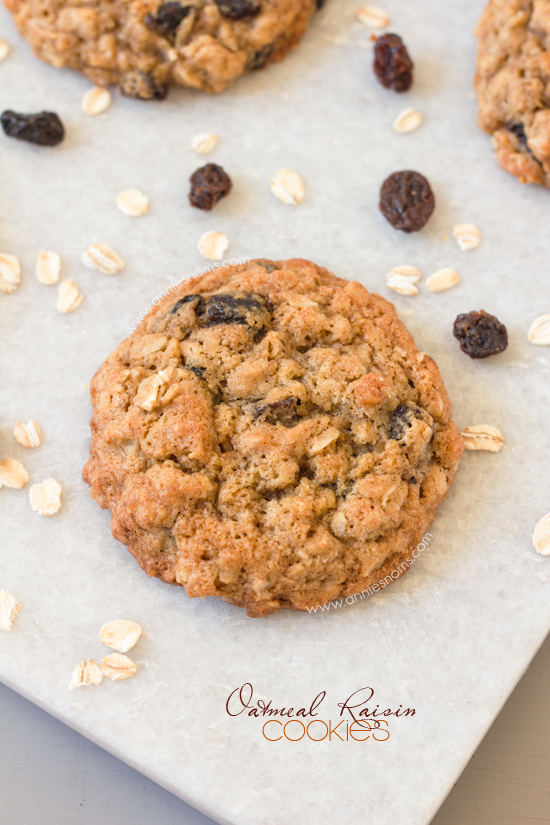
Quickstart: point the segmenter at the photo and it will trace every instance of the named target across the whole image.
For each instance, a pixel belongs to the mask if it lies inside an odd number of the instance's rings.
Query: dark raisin
[[[244,325],[258,333],[264,330],[271,319],[261,296],[250,293],[221,293],[212,296],[206,300],[204,323],[208,327],[223,324],[231,324],[235,323]]]
[[[530,152],[523,124],[521,123],[516,123],[512,122],[507,124],[507,129],[513,134],[517,137],[521,145],[526,151]]]
[[[119,87],[120,93],[124,96],[137,99],[146,100],[154,99],[161,100],[166,99],[168,92],[168,84],[160,82],[150,74],[136,69],[125,74],[122,78]]]
[[[414,485],[416,485],[418,482],[416,477],[411,477],[410,479],[410,483]]]
[[[257,260],[253,262],[261,266],[266,270],[268,274],[271,274],[272,272],[277,270],[277,266],[271,262],[262,260]]]
[[[300,400],[292,396],[289,396],[283,399],[265,403],[260,402],[256,404],[253,410],[253,418],[256,420],[261,418],[269,423],[275,423],[279,421],[282,423],[290,423],[295,415],[297,406],[301,404]]]
[[[206,371],[206,368],[194,367],[187,367],[188,370],[192,372],[200,379],[202,379],[205,371]]]
[[[412,425],[412,421],[416,418],[422,421],[422,412],[418,407],[405,404],[399,404],[391,414],[390,421],[389,438],[398,441],[402,441],[406,435],[407,431]]]
[[[194,308],[196,314],[201,314],[204,308],[204,300],[201,294],[190,294],[182,298],[173,306],[171,310],[171,314],[175,314],[182,306],[193,301],[197,302]]]
[[[377,78],[384,87],[399,92],[405,92],[411,87],[413,79],[413,63],[401,38],[394,34],[386,34],[376,39],[374,53],[375,51],[374,70]]]
[[[223,16],[236,20],[246,17],[256,16],[261,11],[261,5],[250,0],[215,0],[215,2]]]
[[[191,188],[189,195],[189,200],[192,206],[207,211],[211,210],[216,203],[230,191],[232,184],[231,180],[222,167],[215,164],[210,163],[196,170],[190,178]]]
[[[265,45],[252,56],[248,67],[253,70],[258,70],[264,67],[272,55],[274,47],[274,44],[270,43]]]
[[[183,20],[189,13],[194,6],[184,6],[177,2],[169,2],[160,5],[155,13],[150,13],[146,15],[143,21],[147,28],[155,33],[164,37],[167,37],[173,34]]]
[[[473,359],[485,358],[503,352],[508,347],[508,339],[506,327],[495,317],[482,310],[478,312],[474,311],[466,314],[458,315],[453,326],[453,333],[459,342],[461,350]]]
[[[420,230],[427,222],[435,207],[435,199],[429,183],[423,175],[413,171],[402,171],[391,174],[384,182],[381,189],[379,208],[383,215],[395,229],[409,233]]]
[[[316,0],[316,9],[319,10],[323,7],[326,1],[327,0]]]
[[[57,114],[50,112],[42,112],[31,115],[20,114],[10,110],[6,110],[1,114],[0,119],[5,135],[40,145],[51,146],[59,144],[64,138],[65,130]]]

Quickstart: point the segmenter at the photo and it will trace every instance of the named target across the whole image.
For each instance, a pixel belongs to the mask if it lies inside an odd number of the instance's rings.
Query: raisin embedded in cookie
[[[79,70],[99,86],[118,84],[123,95],[143,99],[164,99],[171,84],[195,88],[208,92],[219,92],[230,86],[240,75],[281,59],[299,42],[316,8],[315,0],[187,0],[163,3],[156,0],[102,0],[84,3],[80,0],[2,0],[13,16],[20,32],[29,43],[37,56],[58,68],[67,67]]]
[[[499,165],[523,183],[538,183],[550,187],[550,99],[548,94],[550,74],[550,0],[490,0],[477,26],[478,49],[477,68],[474,82],[478,98],[478,122],[482,129],[491,135]]]
[[[147,574],[184,587],[190,597],[216,596],[247,609],[249,616],[265,616],[282,608],[305,610],[391,582],[409,568],[413,549],[421,540],[448,491],[462,453],[462,440],[451,418],[451,405],[435,362],[415,347],[414,341],[398,319],[393,306],[358,283],[340,279],[306,260],[258,261],[231,267],[219,267],[198,279],[174,287],[106,361],[94,377],[91,388],[93,408],[91,456],[83,472],[99,505],[111,511],[113,536],[126,545]]]

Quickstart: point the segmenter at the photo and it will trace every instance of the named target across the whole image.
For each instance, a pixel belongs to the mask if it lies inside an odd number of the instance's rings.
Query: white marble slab
[[[286,62],[246,79],[220,98],[175,91],[164,104],[148,104],[118,99],[106,115],[93,120],[80,113],[80,99],[90,84],[78,76],[39,64],[18,38],[6,12],[0,12],[0,34],[13,44],[13,54],[0,67],[0,109],[57,110],[67,126],[68,140],[54,151],[0,138],[0,249],[21,258],[25,278],[17,294],[0,297],[0,454],[24,460],[34,483],[52,475],[63,484],[63,510],[50,520],[30,511],[27,491],[0,490],[0,584],[23,604],[13,632],[0,637],[0,679],[221,823],[236,825],[317,825],[321,814],[346,825],[360,821],[386,825],[426,825],[550,628],[550,561],[534,554],[530,538],[534,524],[550,507],[547,464],[550,351],[528,344],[525,333],[534,316],[550,311],[547,277],[549,192],[520,186],[496,167],[488,140],[475,126],[473,25],[484,3],[386,0],[394,31],[403,34],[417,63],[415,88],[404,97],[383,90],[372,78],[370,33],[355,22],[353,0],[328,0],[301,46]],[[231,256],[308,257],[387,296],[384,273],[391,265],[412,263],[427,275],[445,265],[458,269],[462,284],[447,293],[395,299],[418,344],[438,360],[452,397],[459,426],[489,422],[504,431],[507,445],[501,454],[466,454],[451,492],[434,525],[430,545],[404,579],[373,599],[314,616],[285,612],[257,621],[221,601],[190,601],[183,591],[146,578],[125,549],[110,537],[108,515],[97,508],[79,475],[88,450],[90,406],[84,385],[150,300],[172,281],[203,264],[195,245],[206,229],[227,232]],[[269,742],[262,736],[261,719],[227,716],[225,705],[229,692],[246,682],[276,705],[300,707],[327,690],[320,717],[336,721],[340,702],[360,687],[371,686],[381,707],[414,706],[415,717],[391,718],[388,742]],[[69,677],[78,660],[106,655],[96,632],[113,617],[136,618],[147,632],[133,652],[140,669],[136,679],[68,692]],[[415,168],[431,179],[438,210],[424,231],[412,236],[397,234],[377,212],[378,188],[385,175],[400,168]],[[220,134],[219,148],[208,159],[223,165],[234,179],[234,192],[209,215],[187,207],[187,178],[202,161],[187,148],[192,135],[205,129]],[[495,313],[509,328],[508,352],[483,364],[463,357],[450,333],[455,314],[476,308]],[[63,277],[73,278],[87,297],[75,314],[62,317],[55,308],[56,293],[34,280],[34,261],[40,248],[57,250],[63,257]],[[92,273],[80,265],[80,253],[95,239],[112,244],[128,263],[118,278]],[[307,198],[297,209],[286,207],[272,197],[267,181],[281,165],[296,169],[307,183]],[[151,214],[136,221],[120,214],[113,203],[117,191],[138,186],[151,197]],[[14,422],[33,418],[43,426],[44,444],[36,451],[25,451],[10,436]],[[475,222],[484,234],[480,249],[461,253],[450,233],[456,222]],[[411,105],[421,109],[426,121],[416,133],[400,136],[390,126],[398,111]]]

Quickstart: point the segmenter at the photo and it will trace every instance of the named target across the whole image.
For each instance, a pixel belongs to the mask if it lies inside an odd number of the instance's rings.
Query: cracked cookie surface
[[[387,577],[388,582],[407,571],[412,555],[447,493],[464,446],[451,416],[451,406],[436,363],[417,348],[388,301],[305,260],[273,261],[262,260],[220,269],[173,288],[97,371],[91,386],[93,409],[91,455],[83,474],[100,506],[111,510],[113,536],[126,545],[147,575],[184,586],[189,596],[216,596],[247,609],[249,616],[265,616],[282,608],[304,610],[362,591]]]
[[[262,0],[256,3],[249,0],[187,0],[165,3],[151,0],[3,0],[23,37],[28,41],[37,56],[58,68],[67,67],[79,70],[98,85],[118,84],[123,95],[144,99],[163,99],[172,84],[195,88],[208,92],[220,92],[228,87],[241,75],[283,58],[300,40],[316,7],[315,0]]]
[[[479,103],[478,122],[482,129],[492,135],[493,143],[499,165],[523,183],[537,183],[550,187],[550,0],[490,0],[477,26],[478,50],[477,69],[474,81]]]

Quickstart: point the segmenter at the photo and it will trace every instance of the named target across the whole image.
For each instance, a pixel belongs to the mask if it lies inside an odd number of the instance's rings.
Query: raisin
[[[135,70],[126,73],[122,78],[119,87],[120,93],[126,97],[144,100],[148,100],[152,99],[163,100],[168,96],[168,85],[159,81],[150,74],[144,72],[139,70]]]
[[[236,20],[248,17],[256,16],[261,11],[261,5],[250,0],[214,0],[222,15],[231,19]]]
[[[187,367],[188,370],[192,372],[200,379],[202,379],[205,371],[206,371],[206,368],[196,367]]]
[[[192,206],[207,211],[211,210],[216,203],[230,191],[232,184],[231,180],[222,167],[210,163],[196,170],[190,178],[191,188],[189,195],[189,200]]]
[[[323,7],[326,1],[327,0],[316,0],[316,9],[319,10]]]
[[[65,130],[57,114],[50,112],[42,112],[32,115],[24,115],[7,109],[1,114],[0,119],[5,135],[40,145],[51,146],[59,144],[64,138]]]
[[[261,266],[265,269],[268,274],[271,274],[272,272],[277,270],[277,266],[274,264],[270,262],[262,260],[258,260],[253,262]]]
[[[507,129],[513,134],[517,137],[520,143],[521,147],[531,154],[531,151],[529,147],[523,124],[511,122],[507,124]]]
[[[384,182],[381,189],[379,207],[383,215],[394,228],[409,233],[420,230],[427,222],[435,207],[435,199],[429,183],[423,175],[413,171],[402,171],[391,174]]]
[[[506,327],[495,317],[483,311],[475,311],[465,314],[458,315],[453,326],[453,333],[459,342],[461,350],[471,358],[476,359],[485,358],[503,352],[508,347],[508,339]]]
[[[263,331],[271,319],[261,296],[250,293],[221,293],[212,296],[206,300],[204,324],[209,327],[221,324],[230,324],[235,323],[247,326],[257,334]]]
[[[402,441],[406,435],[407,429],[411,427],[413,419],[417,419],[422,420],[422,411],[417,406],[409,406],[405,404],[399,404],[392,413],[390,419],[389,439]]]
[[[401,38],[394,34],[386,34],[376,39],[374,53],[375,51],[374,70],[377,78],[384,87],[399,92],[405,92],[411,87],[413,79],[413,63]]]
[[[272,55],[274,47],[273,43],[265,45],[252,56],[248,67],[253,70],[257,70],[264,67]]]
[[[151,31],[166,38],[172,35],[186,16],[187,16],[194,6],[183,6],[178,2],[170,2],[160,5],[155,13],[150,13],[146,15],[143,21],[146,27]]]
[[[204,306],[205,302],[201,294],[190,294],[182,298],[173,306],[171,310],[171,314],[175,314],[182,306],[193,301],[197,302],[194,308],[196,314],[201,314],[202,311],[204,311]]]
[[[275,423],[279,421],[284,424],[290,424],[295,415],[297,406],[301,404],[300,400],[293,396],[289,396],[285,398],[271,402],[256,404],[253,410],[253,418],[256,420],[260,418],[269,423]]]

